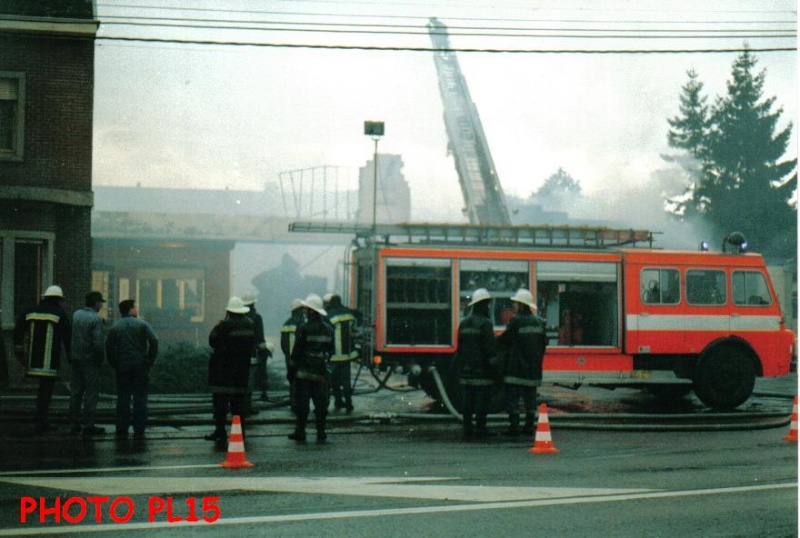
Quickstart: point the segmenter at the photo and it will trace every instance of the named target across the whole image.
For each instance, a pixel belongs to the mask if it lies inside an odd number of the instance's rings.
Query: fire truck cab
[[[367,362],[380,355],[384,364],[404,367],[411,379],[435,397],[442,396],[428,374],[436,367],[448,392],[458,385],[451,367],[456,348],[458,327],[475,288],[486,288],[492,296],[491,311],[496,333],[501,333],[512,316],[510,297],[520,288],[530,289],[546,328],[548,344],[544,365],[544,383],[645,388],[663,396],[683,395],[693,390],[703,403],[715,409],[733,409],[749,399],[757,376],[788,376],[796,338],[784,324],[780,306],[762,257],[756,254],[670,251],[653,248],[653,232],[580,227],[499,227],[464,225],[406,225],[381,226],[383,241],[367,241],[351,253],[350,304],[371,318],[372,338],[364,348]]]

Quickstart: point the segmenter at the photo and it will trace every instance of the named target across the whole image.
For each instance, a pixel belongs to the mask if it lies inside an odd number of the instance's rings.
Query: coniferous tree
[[[769,257],[786,259],[796,256],[796,208],[790,204],[796,188],[796,159],[782,160],[787,149],[792,127],[791,123],[776,133],[783,108],[773,109],[775,97],[763,99],[764,71],[755,73],[756,58],[747,50],[735,60],[725,96],[718,97],[710,113],[705,134],[700,138],[702,100],[684,101],[698,86],[691,76],[682,96],[682,117],[669,122],[675,131],[670,131],[670,145],[686,150],[699,160],[700,172],[696,183],[690,184],[681,202],[675,205],[674,211],[687,217],[698,215],[718,233],[720,238],[733,231],[744,232],[751,248]],[[684,109],[684,102],[692,105]]]

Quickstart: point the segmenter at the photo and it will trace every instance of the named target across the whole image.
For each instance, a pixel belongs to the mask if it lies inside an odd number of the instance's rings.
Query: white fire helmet
[[[313,294],[313,293],[308,295],[304,301],[302,301],[302,305],[315,311],[323,316],[327,316],[327,312],[324,308],[323,301],[317,294]]]
[[[64,297],[62,288],[57,285],[50,285],[46,290],[43,296],[46,297],[57,297],[62,298]]]
[[[236,314],[244,314],[249,312],[250,308],[244,304],[241,298],[234,296],[230,298],[230,299],[226,309],[228,312]]]
[[[521,287],[510,300],[516,302],[521,303],[529,307],[534,310],[537,308],[534,303],[532,295],[530,291]]]
[[[302,299],[296,298],[292,301],[291,306],[291,310],[293,311],[303,306],[303,302]]]
[[[467,306],[471,306],[479,302],[491,299],[491,296],[487,289],[483,288],[477,288],[472,295],[471,300]]]

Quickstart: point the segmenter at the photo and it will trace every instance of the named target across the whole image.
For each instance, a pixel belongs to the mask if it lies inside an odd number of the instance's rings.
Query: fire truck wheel
[[[756,374],[753,364],[745,351],[737,347],[729,345],[723,345],[712,350],[699,360],[694,381],[694,389],[696,394],[702,402],[711,408],[724,411],[734,409],[746,401],[752,393],[754,386]]]

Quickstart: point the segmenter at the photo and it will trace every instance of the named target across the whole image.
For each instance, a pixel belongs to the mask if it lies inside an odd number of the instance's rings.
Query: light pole
[[[364,134],[371,137],[374,141],[373,174],[373,190],[372,219],[372,229],[373,241],[376,234],[377,224],[376,218],[377,198],[377,191],[378,183],[377,179],[378,153],[378,142],[384,134],[384,122],[372,121],[364,121]]]
[[[370,272],[371,277],[370,296],[370,341],[369,345],[371,362],[376,362],[375,353],[375,346],[377,341],[376,334],[376,326],[379,308],[378,303],[377,291],[378,287],[377,282],[378,268],[377,231],[377,215],[378,161],[378,142],[384,134],[384,123],[377,121],[364,121],[364,134],[371,137],[374,142],[373,171],[373,186],[372,217],[371,236],[372,262]]]

